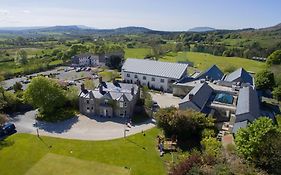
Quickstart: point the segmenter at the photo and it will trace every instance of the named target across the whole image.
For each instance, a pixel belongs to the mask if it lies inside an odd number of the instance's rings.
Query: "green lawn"
[[[7,139],[6,144],[2,149],[0,147],[0,160],[1,174],[9,175],[34,174],[38,173],[43,174],[67,174],[67,172],[71,170],[72,174],[81,174],[102,175],[101,172],[104,168],[104,174],[128,174],[129,171],[131,175],[142,175],[146,174],[151,175],[159,175],[166,174],[164,163],[163,163],[156,148],[156,137],[160,131],[155,128],[146,132],[146,135],[138,134],[131,136],[126,139],[119,139],[108,141],[83,141],[63,139],[48,137],[42,137],[41,141],[37,136],[26,134],[16,134]]]
[[[176,62],[179,61],[189,61],[194,63],[194,67],[195,67],[201,70],[205,70],[214,64],[218,65],[222,70],[227,67],[229,66],[233,66],[237,68],[242,67],[246,69],[248,71],[257,72],[261,70],[266,67],[265,63],[237,57],[229,57],[215,56],[210,54],[194,52],[179,52],[178,54],[174,54],[168,55],[160,59],[162,61]]]
[[[147,54],[151,53],[151,49],[147,48],[126,48],[125,51],[125,58],[144,58]]]
[[[40,175],[70,174],[83,175],[88,174],[109,175],[129,175],[129,169],[125,169],[124,167],[120,167],[106,164],[100,163],[93,161],[88,161],[75,158],[67,156],[63,156],[56,154],[48,153],[35,164],[32,168],[28,170],[26,174],[31,175],[38,175],[38,172],[40,172]]]
[[[205,53],[193,52],[181,52],[177,53],[169,53],[165,56],[160,59],[160,61],[176,62],[179,61],[189,61],[194,63],[194,67],[199,69],[200,70],[205,70],[214,64],[218,65],[222,70],[229,66],[233,66],[237,68],[242,67],[246,69],[247,71],[256,72],[260,71],[266,67],[265,63],[251,60],[244,58],[234,57],[230,57],[216,56],[209,54]],[[143,58],[146,54],[150,53],[150,49],[148,48],[134,48],[132,49],[126,49],[125,52],[125,58]]]

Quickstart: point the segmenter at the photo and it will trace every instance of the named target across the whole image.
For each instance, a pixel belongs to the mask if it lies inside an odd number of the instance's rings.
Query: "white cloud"
[[[29,10],[23,10],[22,12],[26,14],[30,14],[32,12]]]
[[[0,9],[0,14],[1,16],[5,16],[9,14],[9,10],[4,9]]]

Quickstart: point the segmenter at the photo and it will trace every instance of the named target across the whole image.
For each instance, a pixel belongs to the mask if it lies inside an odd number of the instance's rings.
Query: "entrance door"
[[[106,109],[104,109],[104,116],[107,117],[108,115],[108,110]]]

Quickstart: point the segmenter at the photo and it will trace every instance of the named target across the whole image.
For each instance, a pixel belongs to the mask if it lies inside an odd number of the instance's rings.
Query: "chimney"
[[[81,85],[81,91],[85,91],[85,86],[83,82]]]
[[[99,86],[99,92],[102,93],[103,93],[103,85],[101,83]]]
[[[189,94],[189,101],[192,101],[194,95],[193,94]]]
[[[134,87],[132,87],[131,90],[131,95],[134,95]]]
[[[116,79],[114,78],[113,77],[112,81],[115,86],[117,83]]]
[[[101,75],[99,78],[99,83],[102,84],[103,80]]]

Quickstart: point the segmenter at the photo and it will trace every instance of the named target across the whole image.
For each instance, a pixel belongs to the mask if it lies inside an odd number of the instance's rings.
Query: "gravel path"
[[[104,118],[98,117],[90,118],[83,115],[78,115],[78,116],[62,122],[55,123],[51,123],[39,121],[38,122],[35,118],[37,111],[33,110],[35,111],[30,111],[23,114],[15,114],[10,117],[10,122],[15,123],[18,133],[24,133],[37,134],[37,128],[40,135],[71,139],[86,140],[109,140],[124,137],[124,129],[128,130],[125,135],[130,135],[138,133],[149,129],[155,127],[155,121],[151,120],[145,122],[138,125],[133,126],[130,128],[124,125],[124,121],[120,118]]]

